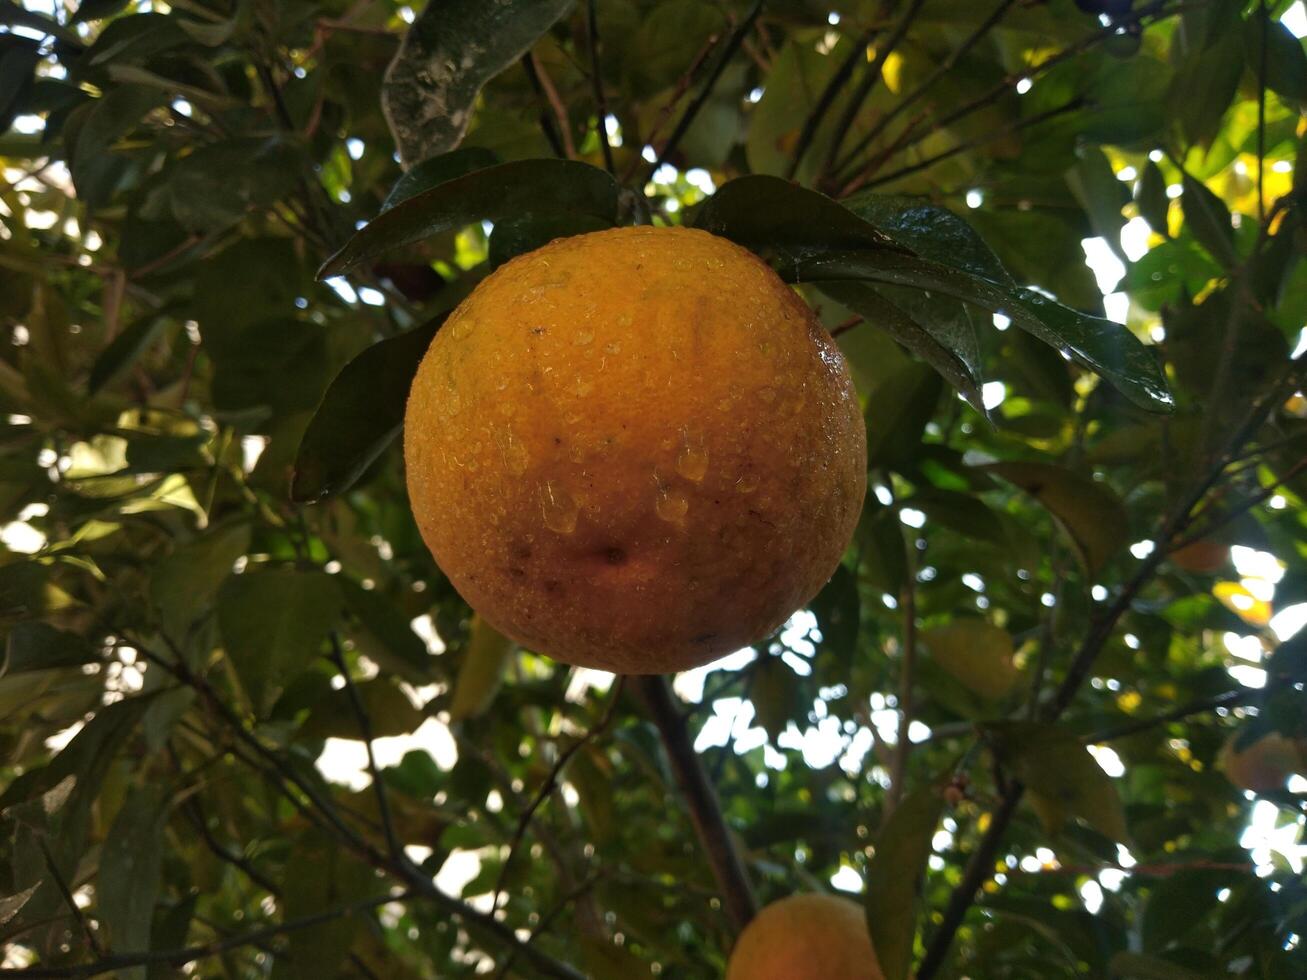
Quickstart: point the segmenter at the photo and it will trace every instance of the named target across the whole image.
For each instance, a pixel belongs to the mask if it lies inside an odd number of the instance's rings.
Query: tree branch
[[[522,812],[509,845],[508,854],[497,877],[491,907],[492,911],[497,910],[504,883],[513,859],[525,835],[527,829],[534,815],[556,789],[561,772],[577,751],[604,732],[612,722],[625,682],[625,677],[618,676],[607,706],[599,721],[587,732],[574,740],[559,755],[533,799]]]
[[[1139,719],[1096,733],[1085,738],[1086,744],[1100,744],[1143,732],[1155,727],[1220,708],[1238,705],[1252,699],[1254,693],[1248,689],[1243,688],[1191,702],[1159,715]]]
[[[834,128],[834,135],[821,169],[821,175],[829,173],[835,162],[844,139],[872,91],[881,78],[885,63],[911,27],[926,0],[911,0],[910,5],[888,38],[877,49],[876,59],[867,69],[858,87],[844,109]]]
[[[953,890],[942,921],[931,939],[915,980],[930,980],[945,961],[955,935],[980,888],[993,871],[993,861],[1024,793],[1024,785],[1014,781],[1007,787],[997,809],[992,814],[991,823],[968,864],[962,882]],[[1109,608],[1092,623],[1052,701],[1042,716],[1050,724],[1062,716],[1087,677],[1097,656],[1134,599],[1167,555],[1164,547],[1157,547],[1142,563]],[[1193,517],[1194,510],[1220,478],[1231,458],[1240,452],[1268,410],[1282,394],[1284,386],[1307,359],[1307,352],[1289,362],[1281,376],[1252,402],[1209,473],[1201,478],[1163,522],[1153,540],[1165,542],[1184,531]]]
[[[160,964],[178,967],[243,947],[260,944],[265,940],[341,918],[345,918],[390,902],[403,901],[413,896],[410,891],[397,895],[374,896],[318,913],[284,921],[209,943],[176,950],[153,950],[102,956],[92,963],[68,966],[50,967],[39,966],[16,969],[0,969],[0,976],[35,978],[89,978],[126,970],[133,967]]]
[[[92,951],[98,956],[103,956],[104,951],[95,932],[91,927],[82,909],[77,904],[68,885],[58,867],[43,836],[38,833],[36,838],[49,874],[71,914],[82,930]]]
[[[367,767],[376,799],[385,839],[392,859],[402,861],[404,854],[403,847],[396,832],[386,787],[383,781],[377,764],[373,747],[373,731],[371,721],[357,688],[350,674],[339,635],[336,630],[331,630],[330,635],[333,662],[340,673],[365,746]]]
[[[899,723],[891,773],[891,781],[884,807],[882,827],[887,823],[904,795],[907,769],[912,747],[909,734],[913,718],[913,690],[917,644],[915,572],[915,546],[909,541],[906,551],[909,556],[907,578],[901,591],[900,602],[902,613],[902,654],[900,664],[898,698]]]
[[[540,106],[540,130],[545,136],[545,140],[549,142],[549,148],[553,150],[555,157],[567,158],[567,151],[555,125],[553,117],[549,115],[548,107]],[[540,80],[540,72],[536,71],[535,53],[529,51],[521,57],[521,68],[527,75],[527,81],[531,83],[531,88],[536,94],[536,98],[548,101],[545,94],[545,87]]]
[[[1065,104],[1016,121],[1006,126],[958,144],[933,156],[878,177],[872,177],[874,170],[870,169],[856,177],[841,189],[840,196],[845,196],[863,187],[872,188],[894,181],[929,168],[946,159],[1047,121],[1052,118],[1083,108],[1083,100],[1075,99]]]
[[[678,708],[665,677],[655,675],[632,678],[634,693],[640,698],[659,732],[675,777],[687,804],[691,819],[720,888],[727,913],[737,931],[743,929],[756,914],[757,904],[743,864],[730,836],[718,800],[692,744],[685,721]]]
[[[725,43],[703,87],[683,114],[650,170],[650,175],[657,171],[675,152],[684,136],[712,94],[718,80],[752,28],[762,9],[763,0],[755,0],[743,19],[738,23]]]
[[[821,93],[815,105],[806,118],[785,175],[786,179],[792,180],[826,115],[840,92],[848,82],[858,64],[865,60],[865,52],[882,28],[891,8],[891,0],[882,0],[875,22],[857,38],[852,49],[834,73]]]
[[[591,67],[591,79],[598,119],[598,129],[605,167],[611,176],[616,174],[612,150],[606,126],[606,122],[609,114],[603,84],[599,58],[599,38],[596,5],[596,0],[588,0],[587,15],[587,37]]]
[[[1018,0],[1000,0],[999,4],[983,22],[955,49],[911,92],[898,101],[890,110],[880,117],[867,133],[858,140],[832,168],[837,173],[845,169],[863,150],[872,145],[894,119],[915,103],[937,82],[951,71],[958,61],[988,34]]]

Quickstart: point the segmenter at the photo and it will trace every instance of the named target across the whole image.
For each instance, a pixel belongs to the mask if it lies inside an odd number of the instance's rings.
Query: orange
[[[1237,736],[1232,736],[1223,747],[1218,758],[1218,765],[1232,784],[1241,789],[1257,793],[1264,793],[1282,789],[1290,776],[1300,772],[1307,772],[1307,739],[1290,739],[1273,731],[1240,751],[1235,748]]]
[[[866,450],[862,416],[840,351],[801,299],[752,253],[706,232],[635,226],[562,239],[511,261],[486,278],[446,321],[419,367],[406,408],[405,455],[411,505],[423,537],[449,581],[486,621],[527,648],[571,664],[639,674],[670,672],[699,665],[768,636],[829,580],[855,528],[865,492]]]
[[[1183,570],[1199,574],[1213,574],[1225,567],[1230,555],[1230,544],[1203,537],[1170,553],[1169,558],[1172,563]]]
[[[850,900],[830,895],[809,894],[793,896],[773,903],[762,910],[740,935],[728,963],[726,980],[884,980],[871,940],[862,907]]]

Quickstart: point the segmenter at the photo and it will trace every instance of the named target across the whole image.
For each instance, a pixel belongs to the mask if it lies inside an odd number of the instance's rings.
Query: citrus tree
[[[0,542],[0,974],[39,977],[719,977],[750,922],[732,977],[769,977],[797,948],[853,978],[1248,977],[1284,980],[1305,975],[1307,771],[1307,606],[1307,264],[1303,260],[1307,11],[1288,0],[496,0],[324,0],[31,0],[0,3]],[[397,437],[420,361],[479,283],[550,242],[629,226],[694,227],[779,278],[836,340],[866,425],[866,498],[839,566],[815,598],[751,647],[674,677],[571,668],[499,633],[464,603],[418,534]],[[694,359],[630,334],[688,399],[733,378],[781,395],[809,383],[798,361],[761,378],[753,350]],[[715,419],[759,437],[749,459],[763,481],[810,471],[805,450],[756,398],[728,400]],[[478,411],[527,407],[534,347],[525,342],[477,361]],[[691,248],[656,259],[666,288],[640,306],[740,287]],[[563,292],[621,334],[622,278],[598,261],[575,263]],[[629,598],[585,565],[560,565],[551,581],[598,624]],[[666,439],[696,473],[715,464],[657,407],[643,412],[642,441]],[[819,493],[790,508],[812,522],[790,547],[797,569],[823,541]],[[428,444],[477,459],[476,426],[452,419]],[[866,914],[833,905],[760,907],[798,893],[845,894]],[[475,540],[426,496],[422,531]],[[548,500],[537,517],[543,535],[567,523]],[[748,534],[717,556],[752,555]],[[673,524],[689,500],[662,498]]]

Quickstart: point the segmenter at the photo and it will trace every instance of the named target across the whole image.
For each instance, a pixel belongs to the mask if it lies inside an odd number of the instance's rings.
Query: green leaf
[[[753,667],[749,699],[754,706],[756,723],[766,731],[773,744],[786,730],[791,721],[799,721],[805,712],[799,678],[781,657],[763,653]]]
[[[497,268],[517,256],[536,250],[554,240],[611,228],[614,224],[610,220],[582,214],[544,214],[524,216],[520,218],[508,218],[495,224],[489,240],[489,262],[492,269]]]
[[[1252,11],[1244,26],[1244,40],[1246,63],[1256,76],[1262,63],[1263,35],[1265,39],[1265,79],[1268,88],[1280,95],[1299,103],[1307,102],[1307,57],[1301,40],[1293,35],[1283,23],[1270,17],[1267,10]]]
[[[1186,139],[1197,144],[1210,145],[1220,129],[1223,118],[1235,95],[1245,64],[1242,30],[1237,29],[1221,32],[1207,47],[1191,49],[1174,77],[1169,98],[1170,113],[1177,120]]]
[[[1030,462],[1003,462],[988,465],[981,468],[1016,485],[1034,497],[1057,521],[1071,540],[1083,565],[1090,575],[1096,574],[1129,540],[1128,516],[1120,500],[1105,484],[1053,464]]]
[[[128,5],[129,0],[81,0],[72,18],[72,23],[82,23],[102,19],[118,12]]]
[[[761,99],[749,112],[745,153],[752,173],[782,175],[787,171],[803,126],[838,66],[848,56],[849,42],[843,39],[830,51],[824,53],[811,44],[792,39],[785,43],[771,67]],[[835,120],[844,101],[837,99],[827,113],[802,161],[796,176],[805,182],[810,181],[828,149]]]
[[[125,159],[111,151],[112,145],[135,129],[146,113],[167,101],[166,94],[152,87],[137,85],[122,85],[112,89],[100,98],[76,110],[81,122],[69,142],[69,169],[79,197],[97,206],[107,203],[116,189]]]
[[[23,672],[81,665],[98,661],[99,657],[86,640],[76,634],[58,629],[41,621],[29,621],[16,624],[6,638],[4,656],[0,663],[0,678]]]
[[[774,252],[789,258],[842,249],[885,249],[895,247],[888,237],[833,199],[780,178],[763,175],[750,175],[733,180],[724,185],[700,207],[694,219],[694,226],[765,254]]]
[[[342,274],[366,259],[374,258],[388,250],[481,220],[497,221],[529,214],[580,214],[614,223],[618,207],[618,187],[611,175],[586,164],[564,160],[521,160],[489,167],[444,182],[410,197],[378,215],[323,265],[318,274],[319,280]]]
[[[449,710],[452,721],[478,717],[489,709],[502,684],[504,673],[517,646],[512,640],[499,633],[478,615],[473,614],[468,641],[455,685]]]
[[[150,597],[160,612],[163,629],[174,643],[182,643],[192,625],[209,607],[221,586],[231,574],[235,562],[249,550],[251,532],[248,523],[235,523],[210,529],[207,533],[191,542],[180,546],[156,565],[150,577]]]
[[[6,34],[0,42],[0,133],[7,131],[15,118],[27,103],[35,81],[34,72],[41,59],[38,42],[30,39]]]
[[[385,212],[415,196],[448,181],[502,163],[498,154],[491,150],[477,147],[465,147],[424,160],[404,173],[394,185],[381,206],[381,212]]]
[[[1121,324],[1077,312],[1033,290],[1008,287],[926,259],[885,250],[811,254],[781,268],[783,276],[794,281],[824,282],[846,280],[867,280],[938,291],[1011,318],[1015,324],[1051,346],[1064,351],[1091,370],[1108,380],[1135,404],[1148,411],[1171,411],[1173,400],[1155,354]]]
[[[354,686],[370,722],[372,736],[377,738],[404,735],[415,731],[424,722],[424,716],[412,703],[406,694],[388,680],[380,678],[358,682]],[[326,695],[314,703],[299,732],[303,737],[316,739],[335,738],[361,741],[363,736],[354,707],[353,700],[347,689],[330,689]]]
[[[1017,682],[1020,674],[1013,663],[1013,641],[1007,631],[978,618],[959,618],[947,625],[922,631],[918,640],[928,651],[932,659],[968,688],[985,698],[995,700],[1005,697]]]
[[[862,191],[840,202],[899,244],[925,258],[946,264],[998,283],[1012,284],[1011,277],[991,248],[968,223],[947,209],[920,199]]]
[[[111,382],[117,379],[131,367],[158,337],[162,330],[170,321],[171,311],[167,307],[144,315],[121,331],[100,354],[92,366],[87,384],[88,394],[94,395]]]
[[[1110,962],[1110,970],[1112,978],[1130,978],[1130,980],[1211,980],[1211,978],[1183,967],[1168,959],[1156,956],[1127,952],[1117,952]]]
[[[632,40],[627,57],[626,72],[636,93],[642,96],[652,95],[676,82],[711,36],[720,34],[726,23],[723,13],[716,5],[702,0],[662,0],[646,13]]]
[[[1182,177],[1183,193],[1181,199],[1185,220],[1193,235],[1203,247],[1227,269],[1235,268],[1239,260],[1234,243],[1234,233],[1229,209],[1224,202],[1202,182],[1186,173]]]
[[[310,422],[297,451],[291,484],[291,499],[300,502],[312,502],[348,490],[401,432],[409,390],[416,370],[447,314],[443,314],[418,327],[373,345],[346,364],[327,389]]]
[[[910,972],[923,877],[932,849],[932,841],[943,807],[943,798],[936,786],[918,788],[903,799],[876,840],[876,850],[866,870],[865,909],[873,946],[886,980],[906,980]]]
[[[1089,218],[1094,233],[1103,238],[1123,262],[1129,261],[1120,243],[1120,233],[1125,220],[1121,210],[1130,199],[1130,194],[1125,184],[1116,177],[1104,152],[1097,147],[1084,146],[1079,149],[1077,165],[1067,174],[1068,183]]]
[[[149,783],[129,794],[110,829],[102,850],[96,885],[99,920],[107,927],[111,948],[125,953],[149,949],[152,918],[162,882],[163,860],[163,834],[171,797],[164,787]],[[141,966],[124,969],[120,975],[129,980],[145,980],[146,968]]]
[[[979,412],[986,415],[978,380],[980,367],[979,344],[969,310],[965,305],[947,297],[935,297],[926,293],[888,286],[875,287],[855,282],[835,282],[820,285],[821,291],[865,318],[869,327],[882,329],[897,342],[931,366]]]
[[[517,60],[571,7],[575,0],[504,0],[488,5],[480,0],[446,0],[428,5],[407,32],[386,74],[382,89],[382,107],[405,164],[411,165],[455,148],[467,130],[477,96],[486,82]]]
[[[335,581],[325,573],[282,570],[233,575],[222,588],[219,596],[218,619],[228,658],[245,684],[257,712],[267,712],[286,683],[318,655],[323,641],[341,613],[341,597]]]
[[[296,838],[287,856],[281,903],[287,920],[310,916],[375,894],[383,886],[370,867],[362,863],[336,840],[320,831],[308,830]],[[363,926],[364,917],[353,915],[345,917],[332,917],[317,925],[288,933],[288,955],[275,957],[272,973],[274,980],[303,980],[338,976],[341,965]]]
[[[841,563],[830,580],[810,603],[810,609],[816,615],[822,636],[821,648],[834,654],[841,664],[851,664],[856,653],[861,620],[861,610],[856,577]]]
[[[996,754],[1012,775],[1026,786],[1049,832],[1055,834],[1059,832],[1064,815],[1077,816],[1114,842],[1129,843],[1123,807],[1115,783],[1101,768],[1078,737],[1063,728],[1032,722],[996,722],[983,726],[993,741]]]
[[[883,380],[870,394],[866,409],[868,466],[872,468],[901,466],[913,458],[921,445],[925,427],[932,418],[939,401],[941,386],[939,376],[927,366],[913,363]]]
[[[366,590],[348,579],[338,581],[347,611],[358,620],[358,626],[351,630],[351,637],[363,652],[383,669],[416,684],[424,684],[430,681],[432,658],[422,640],[413,632],[410,619],[395,601],[376,589]]]
[[[1150,160],[1145,164],[1135,191],[1135,200],[1141,214],[1155,233],[1169,237],[1168,213],[1170,200],[1166,193],[1166,180],[1157,164]]]

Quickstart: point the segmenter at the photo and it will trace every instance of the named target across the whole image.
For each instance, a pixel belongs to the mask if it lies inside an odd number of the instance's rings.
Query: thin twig
[[[865,52],[880,31],[892,8],[890,0],[883,0],[872,26],[868,27],[854,42],[854,46],[832,75],[805,120],[785,175],[786,179],[792,181],[819,128],[837,97],[852,76],[857,65],[865,60]]]
[[[152,950],[100,956],[93,963],[69,966],[53,967],[36,966],[18,969],[0,969],[0,976],[35,978],[87,978],[123,971],[133,967],[160,964],[178,967],[248,946],[257,945],[269,939],[369,910],[383,904],[406,900],[412,896],[411,891],[396,895],[374,896],[317,913],[283,921],[209,943],[176,950]]]
[[[569,159],[575,159],[577,155],[570,124],[567,109],[550,77],[534,51],[527,54],[527,63],[531,65],[532,72],[537,84],[553,111],[561,137],[563,153],[561,155]]]
[[[943,964],[957,932],[978,891],[993,871],[994,859],[1024,793],[1024,785],[1015,781],[1008,785],[997,808],[992,812],[990,824],[967,865],[962,881],[953,891],[941,921],[930,940],[915,980],[931,980]],[[1130,609],[1134,599],[1167,556],[1164,548],[1156,548],[1142,563],[1108,609],[1091,624],[1059,688],[1043,714],[1043,720],[1052,724],[1064,713],[1083,684],[1120,618]],[[1307,361],[1307,352],[1289,362],[1279,378],[1251,403],[1216,463],[1164,520],[1154,540],[1167,541],[1186,530],[1195,509],[1220,478],[1231,458],[1241,451],[1269,409],[1282,395],[1284,386]]]
[[[605,710],[599,721],[590,729],[571,743],[559,755],[536,794],[521,814],[509,845],[508,854],[498,874],[492,900],[491,911],[497,910],[505,881],[513,858],[517,852],[534,815],[556,789],[560,775],[567,764],[578,751],[604,732],[612,722],[624,687],[625,677],[618,677]]]
[[[398,861],[403,859],[404,851],[396,831],[387,790],[376,761],[373,745],[373,730],[372,723],[357,687],[350,674],[339,633],[333,629],[329,634],[333,662],[340,673],[365,747],[367,768],[370,775],[385,839],[392,858]]]
[[[682,73],[672,94],[661,108],[644,143],[655,147],[662,129],[687,92],[693,79],[718,42],[718,36],[714,34],[707,39],[686,70]],[[641,165],[642,159],[638,156],[632,159],[622,177],[622,184],[629,184]]]
[[[1260,34],[1259,43],[1260,52],[1257,73],[1258,94],[1257,139],[1257,175],[1258,213],[1259,223],[1265,224],[1266,210],[1264,191],[1264,175],[1266,120],[1266,76],[1269,18],[1265,0],[1260,0],[1259,5]]]
[[[950,72],[963,57],[992,30],[1018,0],[1001,0],[997,6],[986,19],[979,24],[914,90],[902,98],[875,122],[868,132],[861,137],[831,169],[836,173],[841,172],[881,135],[892,121],[921,98],[931,87]]]
[[[542,132],[556,157],[565,158],[567,154],[560,135],[548,109],[542,106],[539,111],[539,120]],[[545,90],[535,64],[533,52],[528,52],[520,61],[535,94],[538,99],[547,101]]]
[[[742,860],[734,845],[715,793],[707,778],[689,735],[687,727],[665,677],[654,675],[633,678],[634,692],[642,701],[660,735],[674,774],[688,808],[691,819],[722,893],[725,909],[736,930],[742,930],[756,914],[757,904]]]
[[[607,129],[607,120],[609,115],[603,83],[599,54],[599,37],[596,6],[596,0],[588,0],[587,17],[587,36],[591,66],[591,78],[598,119],[598,132],[606,170],[612,175],[616,174],[612,150]]]
[[[730,61],[738,50],[762,10],[763,0],[755,0],[744,18],[740,21],[727,39],[703,87],[687,108],[649,171],[650,175],[657,171],[676,151],[684,136],[710,98],[717,83]]]
[[[898,180],[931,167],[944,160],[1044,122],[1050,119],[1083,108],[1083,100],[1074,99],[1062,105],[1016,121],[1008,125],[963,142],[932,156],[879,177],[873,177],[871,172],[865,172],[848,183],[841,191],[841,197],[864,187],[872,188]]]
[[[1201,714],[1223,707],[1231,707],[1251,700],[1257,693],[1249,689],[1241,688],[1189,703],[1159,715],[1138,719],[1088,736],[1084,740],[1088,745],[1100,744],[1126,737],[1197,714]]]
[[[915,121],[894,142],[895,151],[909,147],[998,100],[1010,91],[1023,79],[1032,79],[1102,43],[1118,35],[1122,25],[1141,25],[1150,18],[1160,20],[1179,12],[1188,5],[1181,3],[1167,9],[1165,0],[1155,1],[1138,9],[1127,18],[1091,34],[1019,72],[1009,74],[984,93],[954,109],[937,119],[922,118],[920,122]],[[864,172],[878,168],[868,165],[852,168]],[[886,158],[882,154],[879,163]]]
[[[909,6],[887,39],[878,46],[875,61],[868,66],[861,82],[846,105],[833,130],[834,135],[819,174],[823,176],[831,171],[846,136],[875,86],[880,82],[886,62],[913,24],[926,0],[912,0]]]
[[[916,548],[910,541],[906,549],[908,556],[908,570],[900,595],[900,605],[902,613],[902,645],[899,674],[898,703],[898,729],[891,773],[891,782],[885,801],[882,822],[882,826],[886,825],[904,795],[907,769],[912,747],[909,734],[913,718],[913,691],[917,645],[915,569],[914,555]]]
[[[71,891],[56,863],[43,836],[38,834],[36,839],[43,856],[47,871],[73,917],[84,933],[90,947],[97,957],[103,957],[104,951],[95,932],[92,928],[83,911],[77,904]]]

